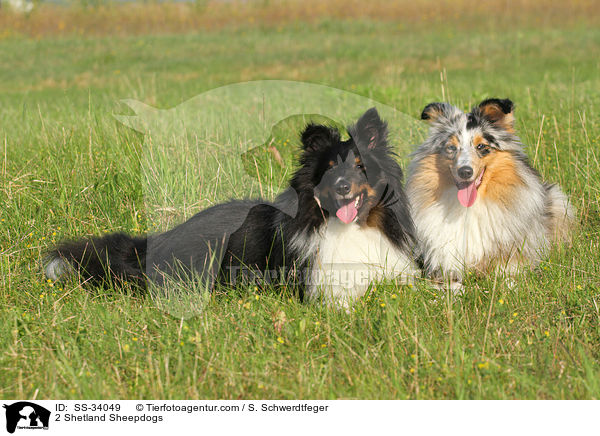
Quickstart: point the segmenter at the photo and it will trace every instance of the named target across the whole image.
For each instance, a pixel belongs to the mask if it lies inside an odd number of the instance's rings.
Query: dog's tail
[[[141,284],[144,282],[145,262],[147,247],[147,237],[134,237],[121,233],[117,233],[98,237],[61,243],[53,251],[48,254],[44,272],[48,278],[55,281],[75,273],[79,273],[83,279],[95,282],[105,282],[115,279]]]
[[[568,198],[557,184],[544,183],[544,187],[546,191],[546,208],[547,226],[552,239],[558,242],[569,241],[570,237],[570,232],[574,224],[575,218],[575,208]]]

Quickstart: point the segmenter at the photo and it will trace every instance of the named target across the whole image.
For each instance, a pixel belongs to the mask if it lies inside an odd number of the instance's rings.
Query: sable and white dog
[[[420,251],[426,271],[433,279],[449,281],[451,289],[461,289],[464,272],[468,270],[485,274],[497,269],[512,276],[523,265],[537,265],[551,243],[566,240],[574,217],[574,211],[568,199],[557,185],[544,183],[536,170],[530,166],[520,140],[514,130],[513,103],[507,99],[487,99],[467,113],[447,103],[431,103],[424,108],[421,118],[431,123],[429,136],[413,155],[407,182],[407,194],[412,208]]]

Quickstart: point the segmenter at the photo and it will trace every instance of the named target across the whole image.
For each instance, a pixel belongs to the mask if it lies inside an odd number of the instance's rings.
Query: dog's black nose
[[[337,181],[335,185],[335,190],[337,194],[342,195],[347,195],[350,191],[350,187],[351,189],[350,183],[347,181],[342,179],[342,180]]]
[[[458,174],[461,178],[466,180],[471,178],[473,174],[473,170],[471,167],[467,166],[464,166],[458,169]]]

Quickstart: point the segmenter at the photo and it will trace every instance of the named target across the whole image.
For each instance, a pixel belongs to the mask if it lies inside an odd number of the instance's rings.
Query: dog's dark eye
[[[449,145],[445,147],[447,148],[446,149],[447,153],[451,154],[456,152],[457,148],[457,147],[453,145]]]
[[[477,145],[477,147],[476,147],[480,155],[480,156],[484,156],[488,154],[490,151],[489,146],[486,144],[480,143],[482,144]]]
[[[357,169],[362,169],[360,170],[364,169],[364,165],[361,163],[357,163],[356,166]]]

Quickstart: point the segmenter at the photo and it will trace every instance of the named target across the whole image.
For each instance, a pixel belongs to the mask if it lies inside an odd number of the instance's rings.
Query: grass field
[[[238,399],[242,398],[485,399],[579,399],[600,397],[600,203],[600,90],[600,9],[581,1],[575,14],[546,1],[544,10],[523,7],[502,20],[491,17],[499,11],[469,8],[469,2],[459,2],[473,20],[459,14],[440,16],[432,1],[420,10],[411,3],[411,15],[336,17],[334,13],[278,21],[266,2],[257,13],[204,30],[164,26],[162,32],[122,28],[116,37],[101,28],[89,33],[71,28],[66,11],[63,27],[36,34],[25,19],[0,14],[0,106],[0,398],[182,398]],[[109,290],[83,288],[75,279],[63,284],[47,283],[40,268],[44,251],[62,238],[113,231],[141,233],[153,228],[147,217],[140,163],[145,138],[117,122],[113,115],[129,112],[119,101],[130,97],[160,108],[170,108],[216,86],[256,79],[287,79],[325,84],[373,98],[416,118],[430,101],[448,100],[465,109],[486,97],[510,97],[517,105],[517,128],[537,169],[546,179],[560,182],[578,210],[572,247],[557,247],[535,272],[521,274],[512,290],[501,279],[470,280],[464,297],[437,296],[424,284],[402,288],[382,284],[360,302],[355,313],[340,313],[265,291],[243,289],[212,297],[198,317],[182,320],[157,309],[152,299]],[[228,178],[205,188],[208,194],[188,204],[174,204],[174,221],[179,221],[228,194]],[[231,171],[245,171],[234,153],[224,165]],[[237,185],[239,195],[257,193]],[[398,150],[405,166],[408,151]],[[119,9],[107,11],[117,18]]]

